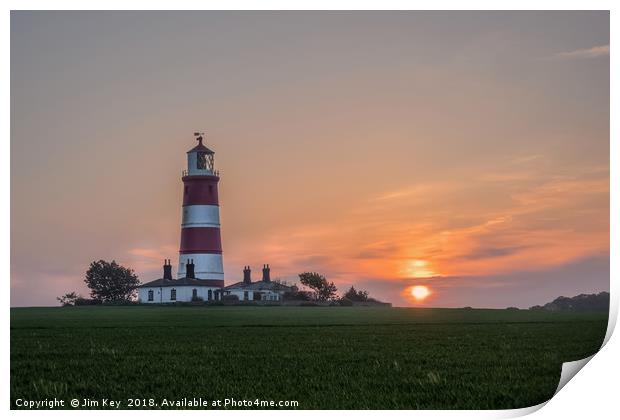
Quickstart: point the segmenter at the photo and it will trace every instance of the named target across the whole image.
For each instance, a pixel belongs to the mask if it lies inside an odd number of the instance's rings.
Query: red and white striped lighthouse
[[[178,278],[186,277],[187,272],[186,267],[189,261],[194,263],[194,277],[201,280],[212,280],[221,281],[220,287],[224,287],[224,280],[220,226],[218,191],[219,173],[214,168],[214,152],[203,144],[203,133],[194,133],[199,144],[187,152],[187,170],[183,172],[182,180],[184,185],[182,219]]]

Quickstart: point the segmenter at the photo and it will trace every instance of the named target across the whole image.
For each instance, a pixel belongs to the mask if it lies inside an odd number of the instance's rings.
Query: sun
[[[418,285],[411,287],[411,294],[416,300],[421,301],[427,298],[431,293],[428,287],[426,286],[421,285]]]

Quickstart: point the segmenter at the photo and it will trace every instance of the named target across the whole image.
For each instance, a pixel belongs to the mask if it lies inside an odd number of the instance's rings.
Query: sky
[[[271,264],[272,277],[293,283],[304,270],[322,273],[342,291],[353,285],[397,306],[460,307],[527,307],[565,296],[609,290],[609,13],[584,11],[490,12],[11,12],[11,306],[56,306],[56,297],[73,290],[89,295],[82,278],[91,260],[113,260],[134,269],[143,283],[160,277],[164,258],[178,261],[182,191],[181,172],[186,166],[186,151],[194,146],[193,131],[204,131],[221,176],[220,201],[226,284],[241,281],[243,266],[250,265],[257,280],[263,263]],[[410,289],[422,285],[431,292],[425,300],[414,299]]]

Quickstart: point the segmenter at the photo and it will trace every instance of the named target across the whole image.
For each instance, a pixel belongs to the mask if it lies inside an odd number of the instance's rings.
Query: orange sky
[[[300,271],[322,271],[342,289],[355,284],[396,305],[527,307],[563,295],[607,290],[609,280],[609,16],[600,12],[402,13],[42,13],[12,13],[11,120],[12,305],[54,305],[56,296],[73,289],[86,293],[81,277],[92,259],[114,259],[135,269],[143,282],[158,277],[164,257],[176,259],[180,234],[181,172],[195,130],[204,130],[221,172],[220,195],[225,270],[228,283],[240,280],[243,266],[250,264],[258,278],[261,264],[270,263],[274,277],[293,282]],[[403,292],[414,284],[425,284],[434,292],[421,304]]]

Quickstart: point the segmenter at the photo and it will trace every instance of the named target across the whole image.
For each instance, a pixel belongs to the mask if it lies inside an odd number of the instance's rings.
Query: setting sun
[[[430,295],[430,291],[428,287],[426,286],[420,285],[416,285],[418,286],[413,286],[411,289],[411,295],[417,300],[423,300]]]

